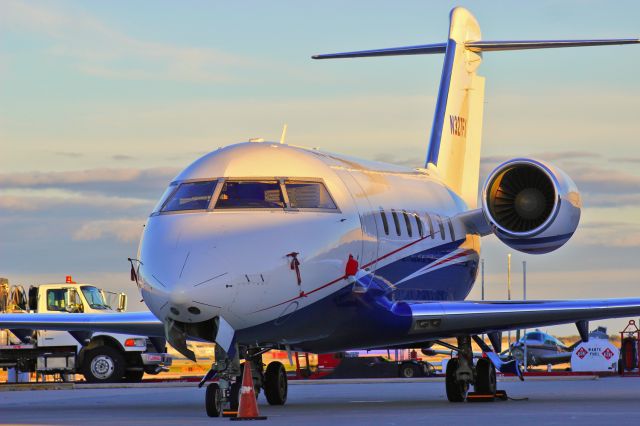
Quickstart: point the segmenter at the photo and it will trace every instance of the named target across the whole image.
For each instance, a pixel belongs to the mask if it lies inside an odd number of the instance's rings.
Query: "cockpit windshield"
[[[275,181],[226,181],[221,191],[214,209],[234,209],[243,208],[247,209],[258,208],[284,208],[284,201],[279,182]]]
[[[323,184],[319,182],[307,182],[287,181],[285,184],[290,206],[291,208],[302,209],[312,208],[313,209],[336,209],[336,205],[331,198],[327,190]]]
[[[90,307],[93,309],[97,309],[110,310],[111,308],[106,302],[101,291],[97,288],[92,286],[81,286],[81,290]]]
[[[207,209],[216,186],[217,181],[207,181],[182,183],[169,199],[162,209],[163,212],[190,210],[202,210]]]
[[[337,212],[338,208],[323,182],[318,179],[302,179],[290,180],[285,178],[259,179],[255,180],[226,178],[201,181],[191,181],[172,183],[163,195],[152,215],[167,213],[194,212],[240,209],[287,209],[291,210]]]

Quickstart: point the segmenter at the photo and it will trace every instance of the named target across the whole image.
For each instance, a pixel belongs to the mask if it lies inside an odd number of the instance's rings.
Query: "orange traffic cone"
[[[265,416],[260,416],[258,409],[255,393],[252,375],[251,371],[250,362],[246,361],[244,364],[244,371],[242,380],[242,384],[240,392],[240,399],[237,417],[230,418],[230,420],[264,420],[268,418]]]

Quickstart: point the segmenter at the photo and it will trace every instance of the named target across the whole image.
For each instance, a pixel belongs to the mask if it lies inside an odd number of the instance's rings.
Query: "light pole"
[[[525,301],[527,300],[526,273],[526,261],[523,261],[523,300]],[[526,337],[527,331],[525,328],[523,336],[524,338],[524,370],[527,371],[528,364],[527,353],[527,341]]]
[[[481,300],[485,301],[485,273],[484,268],[485,264],[484,259],[481,259]]]
[[[509,252],[508,257],[508,264],[507,289],[507,294],[509,302],[511,299],[511,255]],[[509,330],[508,333],[508,345],[509,355],[511,355],[511,330]]]

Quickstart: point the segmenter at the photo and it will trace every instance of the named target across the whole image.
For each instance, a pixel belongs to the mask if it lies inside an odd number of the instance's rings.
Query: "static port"
[[[199,315],[201,312],[199,308],[192,306],[188,308],[188,312],[194,315]]]

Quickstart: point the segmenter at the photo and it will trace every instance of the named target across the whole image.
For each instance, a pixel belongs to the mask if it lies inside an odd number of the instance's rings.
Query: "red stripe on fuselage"
[[[299,299],[307,296],[347,278],[348,276],[344,275],[319,287],[311,291],[297,296],[285,301],[272,306],[261,309],[253,312],[256,313],[264,311]],[[424,240],[431,236],[428,235],[399,248],[388,253],[366,264],[361,267],[363,269],[372,265],[390,256],[414,245]],[[448,261],[468,252],[472,252],[472,250],[468,250],[464,252],[445,260],[440,262],[440,263]]]

